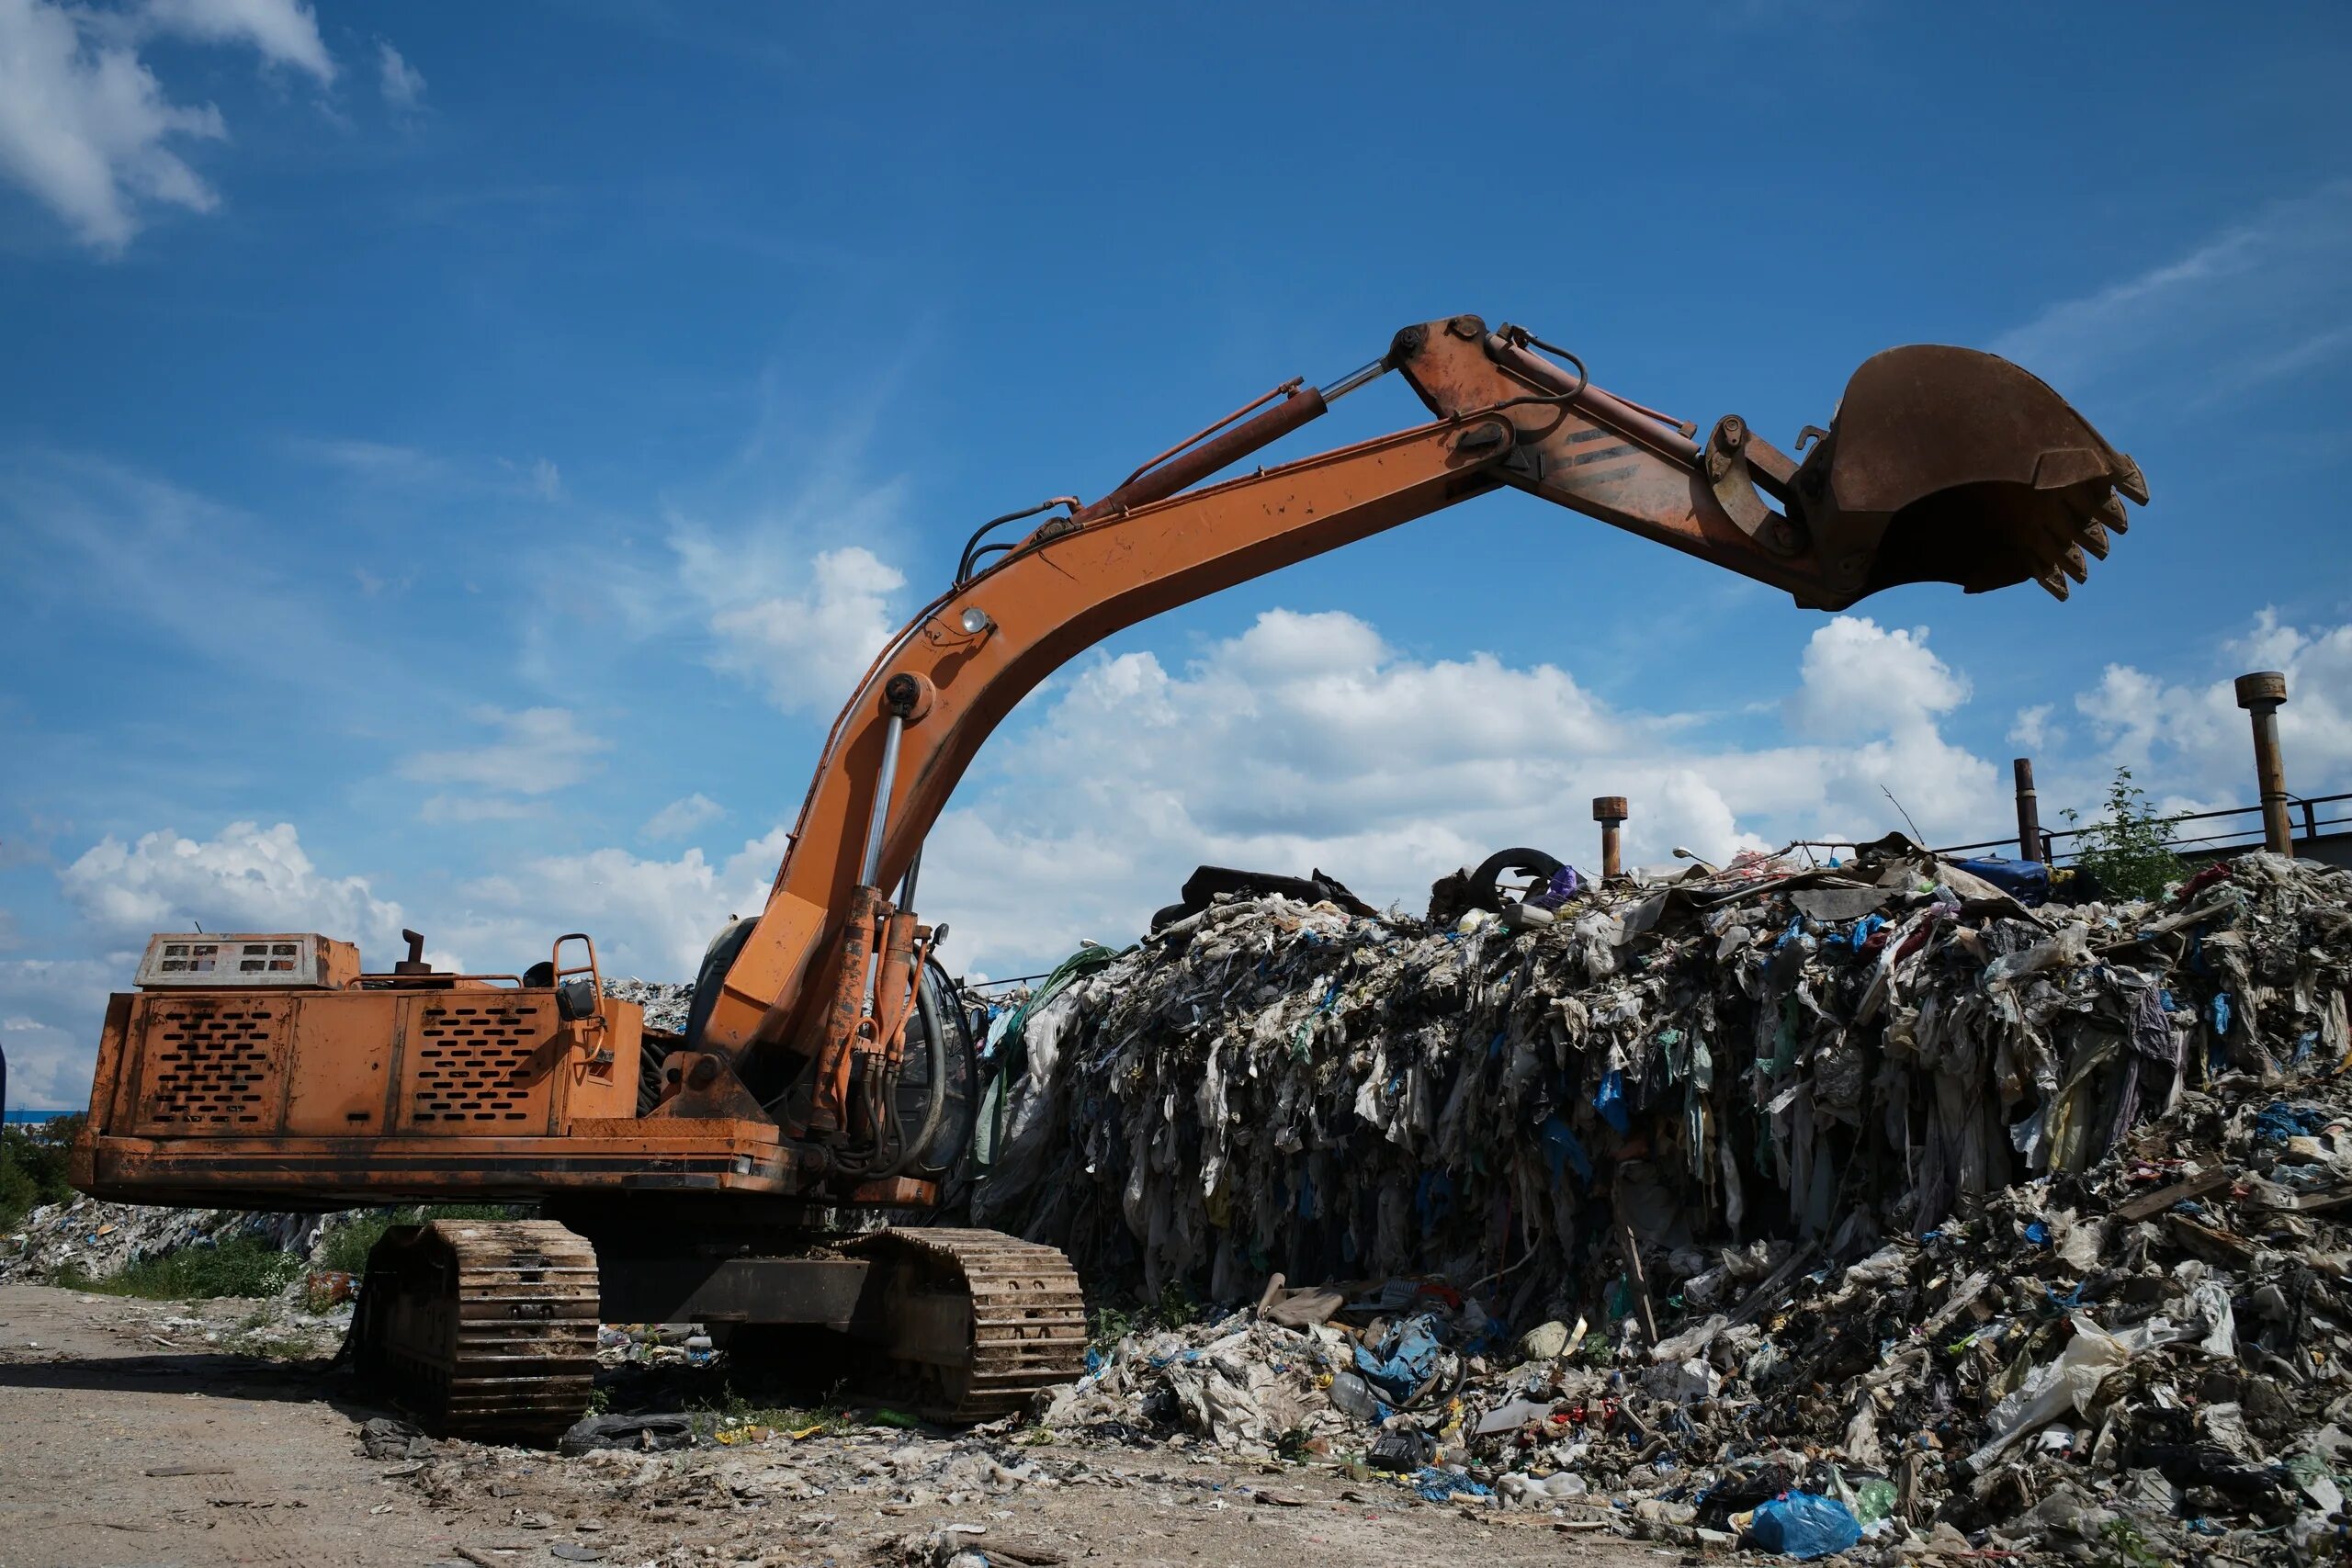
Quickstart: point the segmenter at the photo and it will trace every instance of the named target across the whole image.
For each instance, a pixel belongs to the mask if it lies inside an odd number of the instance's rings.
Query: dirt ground
[[[351,1564],[360,1568],[462,1568],[584,1562],[621,1564],[870,1564],[944,1562],[956,1543],[992,1562],[1238,1565],[1535,1563],[1601,1568],[1684,1561],[1684,1551],[1613,1537],[1597,1510],[1571,1517],[1421,1503],[1398,1487],[1348,1480],[1327,1468],[1253,1464],[1159,1448],[1033,1444],[876,1427],[668,1453],[604,1452],[566,1459],[548,1452],[455,1442],[389,1461],[364,1457],[360,1423],[383,1412],[356,1403],[347,1379],[312,1364],[258,1359],[209,1342],[187,1306],[0,1285],[0,1568],[209,1568],[216,1564]],[[213,1303],[220,1339],[233,1341],[234,1303]]]

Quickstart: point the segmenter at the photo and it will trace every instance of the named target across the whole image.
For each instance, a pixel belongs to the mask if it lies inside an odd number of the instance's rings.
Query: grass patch
[[[331,1229],[324,1239],[317,1266],[323,1269],[357,1274],[364,1273],[369,1254],[388,1229],[396,1224],[424,1224],[437,1220],[508,1220],[531,1217],[531,1206],[512,1204],[447,1204],[358,1211]]]
[[[275,1296],[305,1269],[301,1258],[280,1250],[257,1236],[247,1235],[213,1244],[190,1246],[164,1255],[141,1259],[109,1276],[93,1278],[79,1264],[69,1264],[56,1274],[54,1283],[68,1289],[149,1300],[199,1300],[219,1297]]]

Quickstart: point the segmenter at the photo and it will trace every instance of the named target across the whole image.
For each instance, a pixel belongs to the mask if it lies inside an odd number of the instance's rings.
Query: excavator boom
[[[1788,591],[1801,605],[1835,610],[1897,582],[1947,580],[1973,592],[2032,579],[2060,598],[2127,522],[2119,494],[2146,501],[2141,472],[2045,385],[2004,360],[1961,348],[1893,349],[1865,364],[1801,461],[1726,414],[1700,437],[1695,428],[1595,387],[1572,355],[1561,366],[1525,331],[1463,316],[1404,328],[1383,358],[1328,389],[1286,385],[1138,471],[1106,497],[1037,526],[985,570],[960,578],[892,637],[835,722],[764,913],[720,940],[666,1115],[740,1117],[777,1100],[780,1062],[839,1083],[863,999],[865,950],[841,952],[845,915],[862,897],[870,921],[914,865],[924,839],[978,749],[1021,697],[1085,647],[1148,615],[1507,485]],[[1185,488],[1319,416],[1331,400],[1393,368],[1437,417],[1434,423],[1199,489]]]

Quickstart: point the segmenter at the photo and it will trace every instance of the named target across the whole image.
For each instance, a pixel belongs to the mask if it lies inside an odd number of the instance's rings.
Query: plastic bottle
[[[1371,1422],[1382,1419],[1385,1413],[1380,1401],[1369,1383],[1356,1372],[1342,1370],[1334,1374],[1328,1394],[1333,1406],[1361,1421]]]

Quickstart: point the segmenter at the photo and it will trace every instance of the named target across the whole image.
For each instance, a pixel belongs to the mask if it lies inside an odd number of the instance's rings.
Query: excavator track
[[[891,1271],[886,1288],[890,1336],[888,1352],[894,1370],[915,1380],[919,1410],[926,1419],[960,1426],[992,1419],[1023,1409],[1035,1393],[1082,1375],[1087,1337],[1084,1306],[1074,1268],[1058,1249],[981,1229],[892,1228],[862,1239],[854,1247]]]
[[[361,1376],[437,1434],[515,1439],[552,1439],[578,1419],[589,1404],[599,1323],[599,1289],[596,1258],[588,1241],[551,1221],[440,1221],[390,1229],[371,1253],[354,1321],[355,1357]]]

